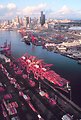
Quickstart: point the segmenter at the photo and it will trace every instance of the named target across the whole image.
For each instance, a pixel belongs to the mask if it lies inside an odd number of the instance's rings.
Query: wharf
[[[11,62],[4,62],[6,61],[0,63],[0,75],[1,79],[0,81],[3,85],[5,92],[3,95],[2,92],[0,92],[0,96],[2,94],[2,96],[0,100],[1,101],[0,105],[2,106],[4,103],[3,104],[3,99],[6,101],[4,98],[4,95],[9,94],[11,94],[12,98],[8,98],[9,103],[13,102],[11,101],[17,102],[18,106],[19,106],[17,109],[15,108],[17,111],[17,113],[14,113],[18,120],[22,120],[24,117],[24,120],[28,120],[32,119],[34,120],[39,119],[39,115],[41,118],[41,119],[46,120],[44,119],[51,120],[61,120],[63,116],[69,114],[70,116],[74,116],[69,120],[80,120],[81,118],[81,109],[70,100],[66,97],[53,86],[55,85],[50,84],[47,80],[43,80],[39,79],[37,80],[32,73],[28,73],[24,67],[24,64],[23,66],[19,66],[19,60],[11,59]],[[13,117],[8,114],[8,110],[5,110],[8,118],[9,118],[9,120],[14,117],[13,115]],[[41,96],[39,93],[41,89],[43,91],[46,93],[44,96]],[[54,104],[50,103],[51,98],[54,102],[55,100]],[[41,83],[40,89],[39,88],[39,83]],[[23,116],[20,115],[21,111],[23,115]],[[30,80],[32,81],[30,84]],[[33,60],[35,59],[33,58],[32,58]],[[16,72],[19,71],[21,72]],[[22,76],[24,75],[25,77]],[[36,84],[31,84],[34,83]],[[18,65],[17,63],[18,61]],[[2,115],[3,117],[3,114]]]

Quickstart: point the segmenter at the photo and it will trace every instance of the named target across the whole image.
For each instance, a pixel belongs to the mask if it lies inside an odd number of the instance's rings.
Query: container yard
[[[6,49],[8,46],[8,42],[7,45],[2,47],[2,50],[0,56],[0,101],[0,107],[2,111],[0,114],[2,119],[10,120],[16,119],[20,120],[24,119],[25,120],[29,119],[40,120],[38,119],[47,120],[65,120],[65,118],[69,120],[80,120],[81,118],[81,109],[71,101],[72,100],[68,98],[61,93],[61,91],[65,92],[67,93],[70,89],[70,85],[69,81],[63,78],[55,72],[51,70],[51,68],[52,64],[46,64],[43,60],[39,59],[35,56],[30,55],[27,53],[17,59],[12,56],[11,51],[11,46],[7,49]],[[20,115],[21,113],[22,111],[22,115]],[[59,90],[57,89],[58,87],[59,89]]]

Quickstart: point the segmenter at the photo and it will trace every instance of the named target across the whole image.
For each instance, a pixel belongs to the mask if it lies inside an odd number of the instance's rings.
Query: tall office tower
[[[42,10],[41,12],[40,23],[42,27],[45,23],[45,13],[44,15]]]
[[[7,24],[10,25],[10,21],[9,19]]]
[[[27,18],[26,16],[27,25],[28,25],[30,21],[28,16]]]
[[[30,18],[30,22],[28,23],[31,23],[32,19],[31,21],[31,16]]]
[[[26,28],[30,22],[29,17],[27,17],[25,16],[23,20],[23,23]]]
[[[15,22],[18,23],[19,23],[19,16],[16,16],[15,18]]]
[[[20,21],[19,16],[16,16],[14,20],[14,22],[15,26],[19,28],[20,26]]]
[[[19,20],[20,22],[21,27],[23,25],[23,21],[21,17]]]

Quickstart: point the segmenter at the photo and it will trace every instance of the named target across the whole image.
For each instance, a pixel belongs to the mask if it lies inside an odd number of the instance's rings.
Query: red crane
[[[44,63],[44,61],[35,57],[36,56],[32,56],[27,54],[26,54],[19,59],[21,63],[22,66],[26,67],[27,73],[30,74],[31,70],[34,75],[34,77],[37,81],[39,78],[42,80],[46,79],[47,80],[57,86],[62,87],[67,84],[67,80],[66,80],[59,75],[55,72],[52,70],[50,70],[50,66],[52,66],[52,64],[48,64]]]

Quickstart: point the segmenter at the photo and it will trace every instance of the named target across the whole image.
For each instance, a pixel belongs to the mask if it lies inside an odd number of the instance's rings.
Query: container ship
[[[71,99],[71,89],[69,81],[63,78],[51,69],[52,64],[46,64],[43,60],[39,59],[35,56],[30,55],[27,53],[22,56],[19,58],[14,58],[11,54],[11,43],[9,44],[8,45],[7,42],[2,46],[1,45],[0,62],[0,102],[1,114],[0,112],[1,119],[6,120],[31,120],[81,120],[81,108],[76,105]],[[62,94],[64,93],[69,94],[70,92],[70,96],[69,98]],[[22,116],[21,114],[22,111]]]

